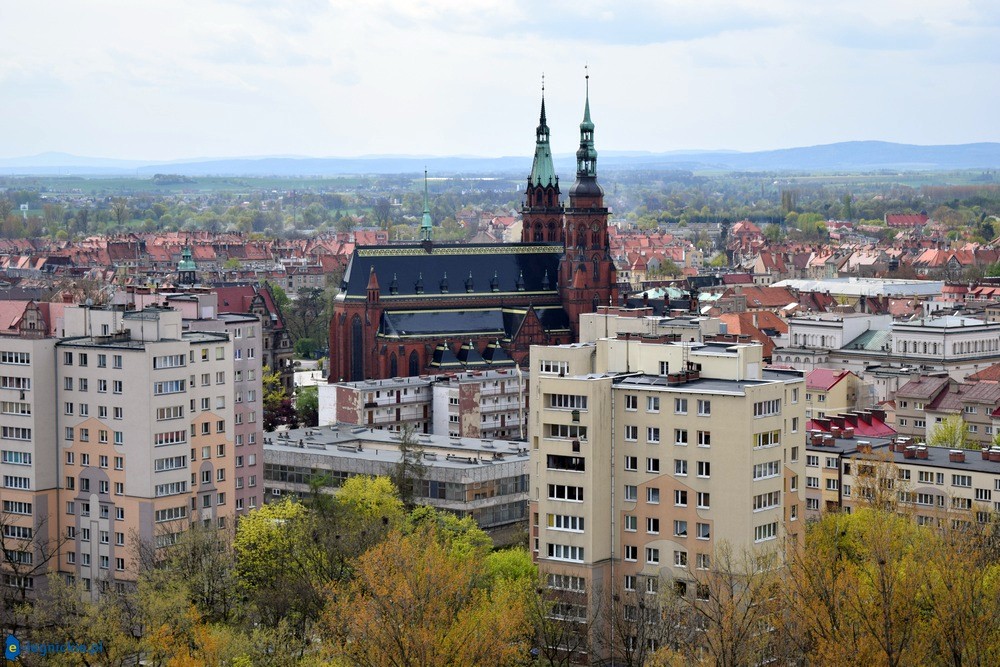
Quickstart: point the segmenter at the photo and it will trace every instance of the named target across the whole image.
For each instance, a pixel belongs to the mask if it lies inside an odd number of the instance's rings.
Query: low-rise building
[[[414,434],[409,450],[417,454],[424,470],[416,483],[414,501],[474,519],[485,530],[495,530],[526,520],[528,497],[528,452],[524,442],[452,437],[445,435]],[[265,434],[264,457],[264,494],[268,501],[288,494],[303,497],[313,492],[310,483],[322,478],[330,484],[320,490],[333,492],[348,478],[355,475],[392,476],[402,463],[402,434],[393,431],[339,424],[330,426],[278,431]]]

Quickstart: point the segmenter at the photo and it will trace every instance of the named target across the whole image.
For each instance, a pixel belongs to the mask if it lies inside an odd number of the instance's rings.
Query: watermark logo
[[[12,635],[7,635],[4,646],[5,652],[5,658],[9,660],[14,660],[21,654],[21,648],[19,640]]]
[[[21,641],[13,635],[7,635],[4,646],[4,652],[6,660],[14,660],[26,653],[32,653],[45,656],[63,653],[73,653],[97,655],[104,653],[104,641],[89,644],[67,641],[60,643],[36,643],[28,641],[22,645]]]

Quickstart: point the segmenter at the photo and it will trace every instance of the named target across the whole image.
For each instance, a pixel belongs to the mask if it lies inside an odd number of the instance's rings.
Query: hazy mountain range
[[[294,156],[275,156],[232,158],[203,158],[162,162],[85,157],[61,153],[44,153],[36,156],[0,159],[0,175],[54,175],[151,177],[155,174],[175,174],[187,176],[320,176],[419,173],[426,167],[433,176],[452,175],[526,174],[530,167],[530,155],[501,157],[384,155],[322,158]],[[599,155],[601,169],[646,170],[809,171],[937,170],[1000,168],[1000,143],[983,143],[925,146],[874,141],[857,141],[815,146],[753,152],[721,151],[681,151],[661,153],[604,151]],[[555,165],[558,172],[570,179],[575,170],[573,154],[555,155]]]

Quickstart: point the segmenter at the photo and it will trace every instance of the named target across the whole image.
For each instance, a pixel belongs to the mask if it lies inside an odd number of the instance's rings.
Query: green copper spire
[[[186,271],[196,271],[197,269],[196,264],[193,262],[191,248],[188,246],[184,246],[182,253],[182,258],[177,267],[179,272]]]
[[[536,131],[536,148],[531,173],[529,177],[529,185],[544,187],[558,184],[558,177],[555,173],[549,142],[549,127],[547,126],[544,95],[544,75],[543,75],[541,107],[539,124]]]
[[[586,75],[586,97],[584,117],[580,125],[580,145],[576,153],[577,163],[577,169],[576,180],[570,191],[571,196],[575,194],[596,196],[603,195],[603,191],[596,181],[597,173],[597,152],[594,146],[594,124],[591,119],[589,103],[589,69]]]
[[[420,228],[420,241],[432,241],[432,221],[429,209],[427,182],[427,171],[425,168],[424,179],[424,207],[421,225]]]

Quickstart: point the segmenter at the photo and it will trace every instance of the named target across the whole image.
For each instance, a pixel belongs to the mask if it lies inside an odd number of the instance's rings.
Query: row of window
[[[87,367],[89,363],[89,354],[84,352],[76,353],[76,365],[82,367]],[[113,354],[112,359],[113,369],[121,369],[123,366],[123,355],[117,354]],[[64,351],[64,365],[70,366],[74,365],[74,353],[71,351]],[[100,352],[97,356],[97,367],[102,368],[107,368],[107,355]]]
[[[698,399],[696,403],[698,416],[711,416],[712,412],[711,407],[711,400],[703,399]],[[646,411],[650,413],[656,413],[660,412],[660,396],[646,396]],[[688,412],[688,407],[689,399],[685,398],[674,398],[674,414],[686,415]],[[639,396],[634,394],[626,394],[624,398],[626,411],[637,411],[639,404]]]
[[[678,446],[687,446],[689,443],[689,431],[686,429],[674,429],[674,444]],[[639,434],[638,426],[632,425],[625,425],[624,430],[624,440],[627,442],[637,442]],[[660,444],[660,427],[647,427],[646,440],[647,444]],[[700,431],[696,431],[697,437],[697,444],[701,447],[711,447],[711,433],[708,431]]]
[[[81,466],[86,467],[91,465],[90,453],[80,453]],[[124,458],[121,456],[115,456],[114,459],[115,470],[124,470]],[[99,467],[104,468],[108,468],[109,457],[106,455],[98,455]],[[74,465],[76,456],[75,452],[69,451],[66,454],[66,465]]]
[[[68,376],[64,378],[64,391],[73,391],[75,386],[79,392],[89,392],[89,378],[78,378],[74,385],[74,378]],[[112,380],[112,394],[123,394],[123,381],[119,380]],[[97,379],[97,393],[108,393],[108,381],[105,379]]]
[[[678,507],[688,507],[688,490],[674,490],[674,505]],[[710,492],[695,492],[697,502],[696,507],[699,509],[710,509]],[[647,504],[659,504],[661,495],[658,487],[646,487],[646,500]],[[635,485],[625,485],[624,490],[624,500],[628,502],[638,502],[638,487]]]

